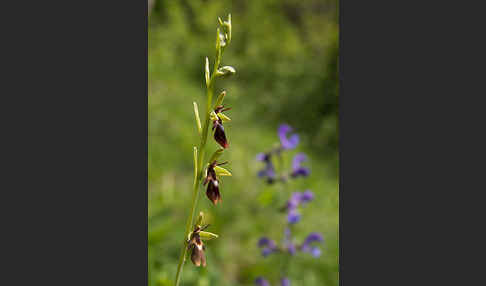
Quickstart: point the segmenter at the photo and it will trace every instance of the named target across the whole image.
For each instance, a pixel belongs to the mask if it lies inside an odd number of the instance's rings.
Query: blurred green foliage
[[[283,235],[284,215],[275,210],[292,191],[310,189],[316,193],[316,199],[302,210],[303,221],[296,226],[295,235],[302,240],[310,231],[320,231],[327,239],[321,257],[317,259],[301,253],[293,259],[289,275],[293,286],[306,285],[338,285],[338,204],[338,82],[337,70],[338,46],[337,1],[292,0],[244,1],[156,1],[149,19],[149,259],[149,285],[172,285],[183,236],[185,220],[189,210],[192,180],[192,148],[198,141],[192,106],[193,100],[199,104],[200,113],[205,107],[204,58],[209,55],[212,66],[217,18],[232,13],[233,27],[232,42],[225,52],[222,64],[234,66],[238,72],[233,78],[219,82],[216,93],[223,88],[229,92],[224,103],[234,109],[226,113],[233,119],[231,123],[224,125],[231,145],[221,159],[231,161],[227,166],[234,176],[222,178],[222,204],[214,208],[201,190],[198,209],[204,211],[211,230],[221,237],[207,243],[207,268],[196,268],[188,260],[183,272],[182,285],[253,285],[254,278],[260,275],[273,279],[272,285],[277,285],[279,256],[262,258],[256,244],[260,236],[266,235],[279,240]],[[309,178],[293,181],[286,190],[279,187],[269,187],[256,177],[256,172],[263,166],[254,160],[256,154],[269,148],[278,141],[276,129],[283,121],[294,127],[301,137],[300,146],[285,159],[289,165],[292,155],[301,150],[309,155],[312,173]],[[217,145],[211,140],[208,151],[216,150]]]

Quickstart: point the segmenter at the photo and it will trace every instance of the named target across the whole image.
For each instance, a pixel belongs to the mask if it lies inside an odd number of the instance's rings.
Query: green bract
[[[215,172],[217,176],[232,176],[232,174],[227,170],[226,169],[219,166],[215,166],[214,169]]]

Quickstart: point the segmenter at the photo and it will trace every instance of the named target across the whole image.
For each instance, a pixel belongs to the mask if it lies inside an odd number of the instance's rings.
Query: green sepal
[[[217,116],[224,122],[231,121],[231,119],[229,117],[222,113],[218,113]]]
[[[219,95],[214,106],[214,108],[215,108],[221,105],[226,95],[226,91],[223,90]]]
[[[201,239],[204,240],[211,240],[219,237],[218,235],[213,233],[204,231],[200,231],[199,234]]]
[[[215,172],[217,176],[232,176],[232,174],[227,170],[226,169],[219,166],[215,166],[214,169]]]

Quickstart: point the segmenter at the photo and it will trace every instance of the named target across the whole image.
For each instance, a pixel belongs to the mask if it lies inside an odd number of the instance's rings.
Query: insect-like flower
[[[272,240],[266,237],[263,237],[259,240],[258,245],[261,249],[262,247],[262,255],[265,257],[272,253],[277,251],[278,249],[276,243]]]
[[[286,277],[285,277],[281,279],[281,286],[290,286],[290,280]]]
[[[309,234],[305,240],[301,245],[300,247],[299,247],[301,251],[310,253],[311,254],[315,257],[319,257],[321,253],[321,252],[320,248],[312,245],[312,243],[316,243],[314,242],[320,243],[324,241],[322,235],[318,233],[314,232],[310,234]]]
[[[219,106],[215,108],[214,112],[215,116],[213,116],[213,125],[212,129],[214,132],[214,138],[216,142],[224,148],[228,148],[229,144],[225,134],[225,131],[223,126],[223,122],[225,121],[229,121],[231,119],[222,113],[223,112],[230,109],[231,108],[224,108],[223,106]]]
[[[294,156],[292,164],[292,168],[291,177],[295,178],[301,176],[305,177],[309,175],[310,174],[310,170],[308,168],[301,166],[301,163],[307,160],[307,159],[306,155],[302,153],[299,153]]]
[[[219,182],[216,176],[216,173],[215,168],[222,165],[226,164],[228,162],[218,163],[216,162],[218,161],[214,161],[208,166],[207,170],[207,174],[203,184],[204,185],[208,184],[207,191],[206,189],[206,194],[210,201],[212,201],[214,205],[215,204],[222,201],[221,196],[219,189]]]
[[[291,132],[293,130],[290,126],[286,124],[283,124],[279,126],[278,131],[278,135],[280,139],[281,145],[283,149],[292,149],[296,147],[298,145],[299,141],[299,137],[297,134],[293,134],[289,137],[287,139],[287,133]]]
[[[202,241],[200,236],[200,232],[207,228],[209,225],[203,226],[205,227],[199,227],[201,226],[197,225],[194,230],[191,234],[190,239],[188,245],[188,247],[191,251],[191,261],[192,261],[194,265],[198,266],[198,267],[202,265],[204,268],[206,265],[206,260],[204,252],[205,251],[205,247]]]
[[[255,279],[255,285],[260,286],[270,286],[269,282],[265,279],[263,277],[259,277]]]
[[[262,178],[266,178],[268,183],[271,184],[275,181],[276,176],[275,169],[271,160],[271,154],[267,153],[261,153],[257,154],[257,160],[261,161],[265,163],[265,165],[264,169],[263,169],[258,172],[258,176]]]

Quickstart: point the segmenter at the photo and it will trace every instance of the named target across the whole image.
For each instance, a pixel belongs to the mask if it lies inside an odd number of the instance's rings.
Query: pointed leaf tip
[[[226,169],[219,166],[215,166],[214,169],[214,170],[216,174],[216,175],[221,176],[232,176],[232,174],[227,170]]]

